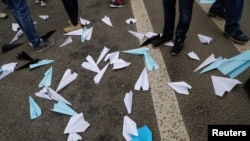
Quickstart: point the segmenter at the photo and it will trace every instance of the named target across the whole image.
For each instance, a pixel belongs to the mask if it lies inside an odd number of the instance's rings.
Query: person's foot
[[[110,7],[115,8],[120,8],[125,6],[125,3],[123,2],[110,2]]]
[[[0,12],[0,18],[3,19],[7,18],[7,14]]]
[[[209,16],[207,17],[211,17],[221,20],[225,20],[225,12],[219,13],[214,12],[210,11],[209,11],[207,15]]]
[[[72,25],[72,24],[65,28],[64,29],[65,32],[71,32],[72,31],[81,29],[82,27],[80,23],[79,23],[75,26]]]
[[[175,56],[179,54],[182,50],[183,49],[184,41],[186,39],[182,38],[176,38],[174,44],[174,45],[171,50],[171,52],[170,50],[171,55]]]
[[[44,40],[46,41],[41,41],[40,45],[38,46],[40,47],[35,48],[35,52],[40,52],[49,47],[53,46],[55,42],[56,41],[52,38],[53,39]]]
[[[43,1],[40,2],[40,3],[42,7],[46,6],[46,3]]]
[[[172,40],[173,38],[173,36],[171,35],[162,35],[161,37],[157,39],[152,41],[152,43],[153,47],[157,47],[167,42]]]
[[[249,37],[240,30],[236,30],[238,31],[230,32],[224,31],[225,36],[229,37],[233,42],[237,43],[242,44],[249,41]]]

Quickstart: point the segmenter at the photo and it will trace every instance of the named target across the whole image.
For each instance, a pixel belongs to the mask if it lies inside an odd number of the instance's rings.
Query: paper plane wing
[[[164,45],[168,46],[173,47],[174,45],[173,41],[169,41],[169,42],[164,43]]]
[[[123,125],[123,135],[126,140],[127,141],[131,141],[131,135],[138,136],[137,126],[135,122],[130,118],[128,116],[124,116]]]
[[[85,120],[83,116],[83,113],[81,113],[76,115],[75,115],[71,117],[64,131],[64,134],[71,133],[76,133],[83,132],[91,125],[86,121]]]
[[[200,74],[210,71],[219,67],[223,62],[227,60],[228,59],[222,59],[222,57],[217,58],[214,62],[213,62],[202,70],[200,73]]]
[[[97,84],[99,83],[103,76],[106,71],[107,67],[108,69],[109,63],[106,65],[105,66],[101,71],[96,74],[94,78],[94,82]]]
[[[53,100],[52,96],[49,92],[48,87],[43,87],[43,89],[42,89],[38,92],[35,93],[36,96],[42,98],[50,100]]]
[[[242,84],[239,80],[230,78],[215,76],[211,76],[212,81],[215,92],[216,95],[221,97],[223,96],[225,92],[229,92],[238,84]]]
[[[72,39],[70,35],[59,47],[61,47],[66,46],[66,45],[71,43],[72,42],[74,41]]]
[[[47,87],[51,85],[52,77],[52,67],[50,67],[45,73],[43,78],[41,82],[39,83],[39,87]]]
[[[101,63],[100,62],[110,50],[109,48],[105,47],[104,47],[99,57],[98,58],[97,62],[95,63],[97,64]]]
[[[130,33],[136,37],[141,40],[144,39],[144,34],[137,32],[129,30],[128,30]]]
[[[153,59],[149,53],[150,52],[145,52],[144,56],[147,69],[150,71],[157,70],[155,69],[159,69],[159,67],[155,60]]]
[[[128,66],[132,63],[128,62],[127,62],[122,59],[116,59],[118,60],[114,60],[113,63],[113,70],[120,69]]]
[[[80,18],[80,23],[83,25],[89,25],[90,23],[90,21],[82,18]]]
[[[212,40],[212,38],[211,37],[200,34],[198,34],[198,37],[201,43],[205,44],[209,44]]]
[[[101,71],[100,70],[99,68],[93,59],[89,54],[86,58],[88,62],[83,62],[81,65],[82,67],[89,70],[97,73]]]
[[[183,81],[179,81],[181,82],[171,82],[167,84],[178,93],[180,94],[189,95],[189,91],[188,90],[192,88],[190,85]]]
[[[117,51],[112,53],[107,54],[105,58],[104,57],[104,61],[108,61],[109,59],[110,64],[114,64],[112,63],[119,58],[119,53],[121,52]]]
[[[54,62],[54,60],[41,60],[36,63],[31,64],[30,63],[29,68],[32,69],[45,65],[46,65],[50,63]]]
[[[200,60],[200,59],[196,53],[192,51],[188,53],[188,56],[192,59],[196,60]]]
[[[202,68],[215,61],[216,59],[214,56],[214,54],[211,54],[206,60],[202,62],[203,63],[199,65],[194,71],[195,72]]]
[[[148,79],[147,70],[148,69],[144,68],[137,81],[134,87],[135,90],[141,90],[141,87],[143,91],[145,91],[149,90],[149,83]]]
[[[93,27],[92,27],[88,29],[86,28],[85,27],[82,34],[81,35],[81,39],[83,43],[85,40],[90,40],[92,35],[93,29]]]
[[[62,101],[58,101],[58,103],[54,104],[54,106],[52,110],[51,108],[52,111],[63,114],[71,116],[77,115],[77,112],[76,112],[70,107]]]
[[[128,94],[127,92],[124,98],[124,101],[128,114],[131,114],[132,110],[133,96],[133,94],[131,90]]]
[[[48,20],[49,18],[49,16],[47,15],[39,15],[40,18],[44,20]]]
[[[67,141],[77,141],[82,140],[82,138],[79,134],[75,133],[69,133],[69,135],[67,139]]]
[[[33,119],[38,118],[42,113],[40,107],[38,105],[31,96],[29,96],[29,100],[30,110],[30,118]]]
[[[142,48],[138,48],[124,51],[122,52],[127,53],[135,55],[144,55],[146,51],[147,53],[149,50],[149,49],[145,47],[140,47]]]
[[[83,33],[83,29],[79,29],[74,31],[73,31],[63,34],[66,35],[81,35]]]
[[[15,42],[15,41],[19,39],[19,37],[20,37],[25,33],[20,29],[10,42],[9,44],[11,44]]]
[[[105,15],[102,19],[103,22],[112,27],[113,27],[113,26],[109,17]]]
[[[6,44],[2,45],[2,51],[5,52],[6,52],[15,48],[23,45],[25,43],[19,43],[13,44],[15,43],[11,44]]]
[[[46,88],[48,88],[47,91],[47,95],[51,97],[53,99],[58,101],[62,101],[67,104],[69,105],[73,105],[72,104],[59,94],[55,91],[49,87]]]
[[[78,74],[76,72],[72,73],[71,74],[71,69],[67,69],[64,74],[56,90],[56,92],[57,92],[69,84],[77,78]]]

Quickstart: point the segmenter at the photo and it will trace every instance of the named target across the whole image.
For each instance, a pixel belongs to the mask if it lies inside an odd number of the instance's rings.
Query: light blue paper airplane
[[[54,62],[54,60],[42,60],[34,64],[32,64],[28,67],[31,69],[41,66]]]
[[[150,129],[145,125],[142,127],[138,128],[138,136],[131,135],[132,139],[131,141],[152,141],[152,133]]]
[[[154,70],[159,69],[159,67],[155,60],[153,59],[149,53],[149,49],[146,47],[143,47],[135,49],[124,51],[122,52],[127,53],[135,55],[143,55],[144,57],[146,66],[149,71],[153,71]]]
[[[39,83],[39,87],[45,87],[46,86],[47,87],[51,85],[52,77],[52,67],[50,67],[45,73],[43,78],[41,82]]]
[[[86,40],[86,36],[81,36],[81,39],[82,43]],[[83,29],[83,33],[87,31],[88,30],[85,26]]]
[[[201,71],[200,74],[213,70],[218,68],[223,62],[227,60],[228,59],[222,59],[224,58],[220,57],[218,58],[208,66]]]
[[[241,73],[250,67],[250,50],[247,51],[242,53],[231,58],[226,61],[223,62],[218,68],[218,70],[222,72],[224,75],[228,75],[230,78],[234,78],[238,76]]]
[[[31,96],[29,96],[29,100],[30,110],[30,118],[33,119],[38,118],[41,114],[41,110],[39,106],[38,105]]]
[[[54,104],[53,110],[52,108],[51,110],[58,113],[65,114],[71,116],[77,115],[77,113],[70,107],[65,103],[62,101],[58,101],[58,103]]]
[[[215,0],[200,0],[200,3],[206,4],[204,3],[208,4],[211,4],[215,2]]]

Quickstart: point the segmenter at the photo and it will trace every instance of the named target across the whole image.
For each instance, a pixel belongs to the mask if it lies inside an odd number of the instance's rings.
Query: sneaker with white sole
[[[110,7],[113,8],[120,8],[125,6],[125,3],[123,2],[110,2]]]
[[[52,38],[53,39],[44,40],[46,41],[41,41],[40,46],[36,48],[35,47],[35,52],[40,52],[49,47],[53,46],[55,44],[55,40]]]

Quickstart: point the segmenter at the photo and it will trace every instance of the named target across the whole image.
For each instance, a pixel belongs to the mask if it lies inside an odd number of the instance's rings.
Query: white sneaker
[[[0,12],[0,18],[3,19],[7,17],[7,14]]]
[[[40,0],[35,0],[35,3],[40,3]]]
[[[42,7],[46,6],[46,3],[43,1],[40,2]]]

